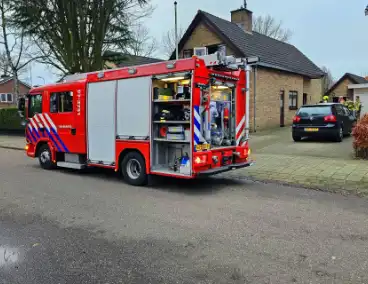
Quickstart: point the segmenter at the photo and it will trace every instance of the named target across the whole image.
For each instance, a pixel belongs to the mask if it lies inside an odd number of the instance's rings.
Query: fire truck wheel
[[[124,178],[129,184],[137,186],[141,186],[147,184],[148,177],[146,171],[146,166],[145,161],[141,154],[140,154],[136,152],[129,152],[124,158],[121,164],[121,170]]]
[[[55,163],[52,162],[51,156],[51,152],[47,144],[41,146],[38,153],[39,153],[38,158],[39,158],[39,162],[42,168],[45,169],[49,170],[55,168]]]

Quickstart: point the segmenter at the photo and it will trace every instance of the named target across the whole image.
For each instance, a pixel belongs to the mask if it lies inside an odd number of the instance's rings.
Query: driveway
[[[256,164],[252,167],[228,173],[227,175],[236,178],[246,178],[260,181],[275,182],[283,184],[295,185],[322,190],[343,193],[356,194],[360,196],[368,196],[368,172],[367,161],[354,159],[352,145],[353,141],[352,137],[345,138],[342,143],[319,141],[307,141],[295,142],[292,140],[290,127],[286,127],[251,134],[250,144]]]
[[[288,155],[299,156],[322,157],[346,160],[351,160],[353,157],[353,147],[352,149],[353,137],[348,137],[344,138],[343,142],[339,143],[327,141],[305,140],[299,142],[295,142],[292,140],[290,127],[285,127],[252,134],[250,142],[252,150],[256,153],[261,154],[267,154]]]
[[[198,284],[215,283],[223,284],[266,283],[368,283],[367,253],[368,249],[368,200],[289,187],[215,178],[192,181],[161,179],[147,187],[132,187],[119,180],[112,171],[94,171],[81,173],[65,170],[45,171],[40,168],[36,160],[29,159],[20,151],[0,149],[0,283],[54,284],[81,283],[149,283],[153,284],[178,283]]]

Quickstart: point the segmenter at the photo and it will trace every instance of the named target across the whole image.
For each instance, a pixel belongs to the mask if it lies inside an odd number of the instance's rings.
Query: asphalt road
[[[0,149],[0,283],[38,283],[104,283],[287,283],[368,283],[368,202],[362,199],[300,189],[221,179],[209,179],[197,181],[182,181],[167,179],[155,179],[150,187],[138,188],[128,186],[109,172],[94,171],[83,173],[59,170],[53,171],[44,171],[39,168],[36,160],[29,159],[20,151]]]

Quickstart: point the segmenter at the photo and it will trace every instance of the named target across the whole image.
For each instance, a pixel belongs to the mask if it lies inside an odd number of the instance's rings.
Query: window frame
[[[290,90],[288,95],[288,99],[289,105],[288,103],[289,109],[290,110],[298,110],[298,91]],[[293,103],[295,99],[295,106]]]
[[[345,115],[344,106],[342,105],[337,104],[338,105],[335,105],[336,114],[339,116],[347,116]]]
[[[42,114],[43,110],[43,94],[42,93],[36,94],[29,95],[27,101],[28,99],[27,106],[27,117],[30,118],[35,117],[33,116],[37,113],[35,111],[31,117],[30,115],[30,111],[31,107],[30,107],[32,99],[33,99],[38,96],[42,97],[41,98],[41,104],[40,102],[41,112]]]
[[[12,103],[14,102],[14,97],[12,93],[8,93],[6,94],[7,98],[7,102]],[[8,97],[10,94],[11,100],[8,99]]]
[[[192,49],[187,49],[183,50],[183,58],[191,58],[193,56],[194,52],[194,50]],[[190,56],[188,57],[185,56],[187,51],[188,52],[190,53]]]
[[[351,111],[345,106],[343,106],[343,109],[345,113],[345,116],[350,116],[351,115]]]
[[[14,95],[11,93],[0,93],[0,103],[10,103],[8,104],[14,103]],[[11,100],[8,99],[8,95],[12,96],[11,97]],[[3,99],[3,95],[5,99],[4,101]]]
[[[49,112],[53,114],[68,114],[73,113],[74,109],[73,93],[74,92],[69,90],[67,91],[58,91],[50,92],[49,99]],[[72,106],[71,110],[67,111],[60,111],[60,106],[61,98],[60,98],[62,94],[66,94],[67,92],[72,98],[71,103],[72,101]],[[52,107],[52,103],[55,101],[51,98],[54,96],[56,96],[56,111],[53,111]]]

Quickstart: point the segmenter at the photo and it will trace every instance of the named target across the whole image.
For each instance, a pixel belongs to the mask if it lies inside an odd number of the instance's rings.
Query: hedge
[[[358,122],[355,127],[352,133],[352,134],[354,138],[353,145],[355,152],[356,157],[359,158],[368,159],[368,114],[365,114]]]
[[[5,109],[0,109],[0,130],[24,130],[24,126],[21,125],[22,119],[19,115],[18,113],[18,109],[16,108],[7,108]]]

